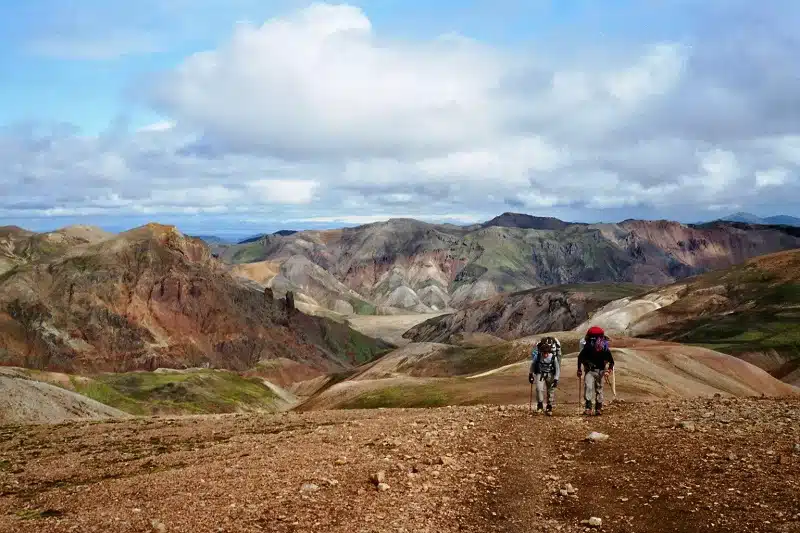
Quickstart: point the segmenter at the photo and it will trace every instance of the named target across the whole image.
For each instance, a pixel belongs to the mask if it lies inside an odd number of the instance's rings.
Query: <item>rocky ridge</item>
[[[233,265],[262,261],[278,264],[301,257],[307,261],[305,268],[292,268],[290,273],[282,272],[281,286],[299,293],[312,293],[319,284],[328,287],[322,306],[349,310],[338,301],[351,302],[353,291],[369,304],[353,311],[357,313],[436,312],[460,309],[471,303],[507,293],[550,285],[591,282],[626,282],[650,285],[665,284],[714,269],[726,268],[761,254],[800,247],[800,233],[787,226],[765,226],[718,222],[693,227],[675,222],[630,220],[615,224],[572,224],[554,219],[507,213],[484,224],[471,226],[437,225],[409,219],[398,219],[339,230],[303,231],[285,235],[267,235],[253,242],[219,248],[220,258]],[[331,278],[343,285],[334,287]]]

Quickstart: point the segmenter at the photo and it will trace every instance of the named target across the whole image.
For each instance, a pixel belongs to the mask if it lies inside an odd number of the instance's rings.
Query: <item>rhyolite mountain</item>
[[[580,335],[593,325],[600,325],[614,340],[620,336],[637,337],[696,345],[741,358],[765,370],[777,378],[800,387],[800,248],[756,257],[729,268],[694,276],[658,288],[619,284],[588,284],[547,287],[499,296],[469,305],[455,312],[431,318],[411,328],[402,336],[414,342],[434,342],[449,343],[478,334],[488,334],[508,340],[554,331],[570,331]]]
[[[526,337],[546,332],[567,331],[576,327],[606,305],[619,299],[631,297],[647,292],[648,286],[619,283],[611,284],[597,283],[550,286],[496,296],[485,300],[472,303],[452,313],[436,316],[413,327],[404,333],[403,337],[417,343],[424,342],[453,344],[466,334],[486,333],[501,339],[510,340]]]
[[[205,367],[247,370],[267,360],[291,360],[324,372],[342,370],[370,360],[388,346],[338,323],[300,313],[292,304],[293,298],[277,299],[271,291],[242,284],[215,258],[202,240],[184,236],[173,227],[151,224],[115,235],[78,227],[39,235],[16,228],[0,228],[0,248],[5,266],[0,274],[0,364],[78,373],[150,370],[161,367]]]
[[[610,303],[598,310],[591,320],[591,324],[599,324],[612,333],[699,345],[740,357],[770,372],[773,376],[800,387],[800,250],[791,250],[757,257],[730,268],[693,277]],[[588,321],[578,328],[589,326]]]
[[[696,274],[732,266],[759,255],[800,247],[800,233],[789,227],[716,222],[699,225],[686,225],[669,221],[626,220],[620,223],[574,224],[550,218],[511,213],[505,213],[486,223],[467,226],[428,223],[410,219],[396,219],[344,229],[301,231],[286,235],[266,235],[255,241],[217,249],[221,259],[232,266],[262,262],[275,272],[276,295],[288,290],[305,295],[305,303],[323,308],[360,313],[385,313],[447,311],[498,295],[552,285],[594,282],[620,282],[648,285],[666,284]],[[260,277],[259,284],[271,286],[272,278]],[[291,268],[281,269],[281,265],[291,260]]]

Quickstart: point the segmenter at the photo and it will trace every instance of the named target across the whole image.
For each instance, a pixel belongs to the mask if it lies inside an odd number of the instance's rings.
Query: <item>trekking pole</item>
[[[533,412],[532,404],[533,398],[533,383],[531,383],[530,386],[530,395],[529,410],[532,415]]]

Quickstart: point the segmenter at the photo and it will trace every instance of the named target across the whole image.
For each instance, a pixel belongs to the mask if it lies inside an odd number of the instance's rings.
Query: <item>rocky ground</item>
[[[555,417],[531,416],[526,406],[461,407],[412,410],[334,411],[272,415],[233,415],[172,419],[143,418],[103,422],[79,422],[48,426],[7,426],[0,428],[0,532],[325,532],[585,531],[800,531],[800,403],[797,399],[715,399],[673,402],[611,404],[603,417],[581,417],[577,404],[558,405]],[[608,436],[604,441],[585,440],[593,430]]]

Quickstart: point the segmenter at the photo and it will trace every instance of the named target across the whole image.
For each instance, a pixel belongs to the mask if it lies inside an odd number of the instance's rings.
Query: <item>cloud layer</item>
[[[0,216],[16,220],[51,216],[168,217],[211,214],[232,225],[238,220],[299,221],[365,220],[388,215],[469,218],[511,209],[588,219],[607,218],[598,213],[651,213],[680,219],[725,214],[726,209],[797,213],[800,161],[800,84],[795,53],[800,44],[790,20],[800,20],[800,9],[793,3],[776,2],[749,8],[747,3],[692,4],[692,34],[652,43],[635,40],[609,49],[578,41],[561,57],[540,55],[535,47],[510,49],[452,34],[424,41],[396,41],[379,35],[365,12],[353,6],[317,4],[256,25],[240,23],[219,48],[190,55],[172,70],[154,75],[138,92],[166,121],[131,132],[110,128],[107,134],[88,138],[66,126],[9,127],[0,134]],[[676,0],[674,9],[688,9]]]

